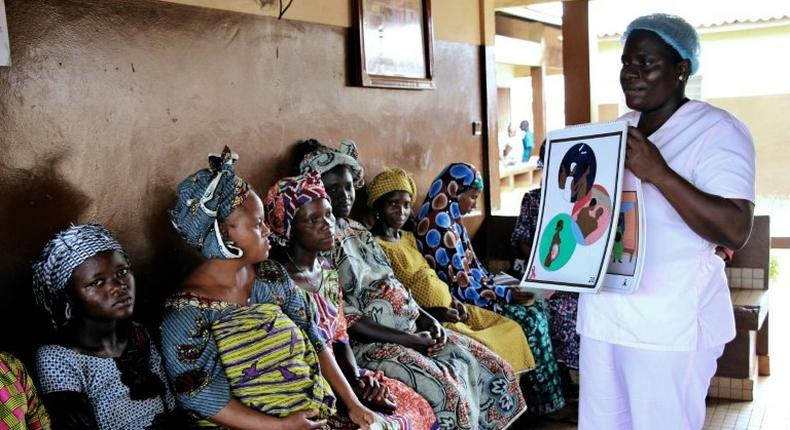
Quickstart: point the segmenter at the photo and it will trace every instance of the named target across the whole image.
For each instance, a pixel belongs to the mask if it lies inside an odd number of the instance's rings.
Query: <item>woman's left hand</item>
[[[374,413],[369,409],[360,403],[357,404],[349,408],[349,418],[357,425],[363,430],[370,430],[370,425],[376,421],[376,417]]]
[[[625,162],[625,167],[629,169],[633,174],[643,181],[654,183],[665,176],[669,167],[657,147],[646,137],[637,128],[629,126]]]
[[[447,340],[447,335],[445,330],[439,323],[434,320],[434,325],[429,328],[432,337],[435,341],[434,345],[428,348],[427,354],[430,356],[433,356],[437,354],[443,349],[446,344]]]

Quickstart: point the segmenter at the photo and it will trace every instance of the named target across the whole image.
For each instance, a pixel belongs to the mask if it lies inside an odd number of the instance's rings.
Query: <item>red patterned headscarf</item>
[[[321,180],[320,173],[313,169],[301,175],[284,178],[278,181],[269,189],[264,201],[266,222],[272,231],[271,238],[279,244],[285,246],[291,238],[293,221],[298,209],[311,201],[323,198],[329,201],[330,199]]]

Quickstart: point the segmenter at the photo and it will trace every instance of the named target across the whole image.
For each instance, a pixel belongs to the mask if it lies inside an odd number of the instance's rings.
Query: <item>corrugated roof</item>
[[[772,23],[790,19],[790,1],[784,0],[675,0],[653,1],[594,0],[590,2],[590,18],[595,28],[595,33],[602,37],[620,35],[630,21],[639,16],[657,12],[668,13],[681,16],[698,29],[713,28],[734,25]]]
[[[698,25],[694,25],[697,30],[711,29],[731,26],[754,25],[778,23],[786,22],[790,26],[790,15],[785,15],[783,16],[766,18],[764,19],[738,19]],[[604,38],[621,37],[622,31],[602,34],[599,31],[597,35],[600,38]]]
[[[651,13],[660,12],[679,15],[699,29],[712,28],[735,25],[752,25],[768,23],[777,23],[790,20],[790,1],[785,0],[623,0],[590,0],[590,20],[596,34],[600,37],[609,37],[618,36],[634,18]],[[553,15],[555,20],[561,20],[562,8],[560,2],[536,4],[519,8],[509,8],[509,14],[514,9],[535,10],[534,15]]]

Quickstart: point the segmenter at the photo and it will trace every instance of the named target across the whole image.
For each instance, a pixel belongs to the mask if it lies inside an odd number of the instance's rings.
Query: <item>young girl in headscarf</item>
[[[369,231],[359,223],[348,218],[355,196],[355,189],[362,185],[362,169],[357,160],[356,145],[345,140],[338,151],[319,144],[313,146],[301,162],[302,171],[319,170],[330,198],[335,219],[335,247],[332,252],[332,260],[337,269],[345,302],[344,306],[356,360],[362,367],[381,371],[389,377],[400,380],[419,392],[431,405],[442,429],[504,429],[524,411],[524,402],[512,369],[505,361],[476,341],[444,329],[435,319],[421,309],[409,292],[396,278],[383,251]]]
[[[286,268],[294,281],[303,291],[320,333],[328,348],[333,351],[338,363],[355,392],[367,405],[383,413],[378,415],[378,422],[386,430],[429,430],[437,423],[428,402],[403,383],[386,377],[380,372],[374,372],[358,367],[350,347],[345,316],[342,304],[343,297],[336,270],[329,259],[318,254],[332,250],[334,238],[334,219],[331,205],[320,178],[320,174],[315,171],[311,171],[306,174],[282,179],[271,187],[264,201],[267,222],[272,229],[272,239],[280,246],[275,246],[273,254]],[[348,418],[346,414],[338,413],[329,419],[330,428],[341,430],[358,428]]]
[[[40,258],[34,265],[34,291],[37,304],[48,313],[57,332],[58,343],[42,346],[36,353],[37,372],[39,377],[41,393],[56,429],[101,430],[163,428],[154,424],[155,417],[174,408],[174,400],[167,387],[160,357],[146,330],[131,320],[135,303],[135,279],[124,250],[110,232],[96,223],[70,227],[59,233],[47,243]]]
[[[465,163],[453,163],[444,168],[432,183],[418,214],[418,219],[415,229],[418,247],[431,267],[436,271],[440,279],[448,284],[453,294],[458,300],[502,314],[518,322],[524,331],[536,361],[536,368],[525,375],[528,408],[528,413],[534,416],[548,414],[559,410],[565,405],[557,364],[553,354],[544,302],[535,300],[526,293],[522,293],[508,285],[496,285],[494,277],[479,261],[472,247],[468,233],[462,222],[462,216],[475,208],[477,199],[483,188],[483,178],[474,167]]]
[[[417,192],[416,185],[410,175],[402,169],[387,169],[376,176],[367,186],[368,204],[375,220],[371,230],[386,254],[397,278],[409,289],[418,303],[446,327],[481,342],[508,362],[517,373],[533,369],[535,362],[523,331],[516,322],[494,312],[463,303],[452,296],[446,283],[437,276],[417,247],[416,240],[411,232],[402,229],[412,215],[412,203]]]
[[[273,262],[265,263],[270,249],[263,205],[256,193],[234,171],[236,157],[226,146],[221,155],[209,157],[210,166],[187,177],[179,186],[176,207],[170,214],[172,223],[183,238],[206,258],[184,281],[177,292],[167,300],[162,327],[162,347],[168,376],[175,388],[177,402],[211,424],[238,429],[321,428],[335,411],[335,398],[330,386],[334,386],[348,408],[351,420],[365,430],[375,419],[375,415],[357,400],[322,338],[301,292],[296,288],[283,267]]]

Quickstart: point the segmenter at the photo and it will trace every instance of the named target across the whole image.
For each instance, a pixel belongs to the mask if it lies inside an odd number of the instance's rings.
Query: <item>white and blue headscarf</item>
[[[209,168],[202,169],[184,179],[177,188],[177,199],[175,207],[169,211],[170,220],[175,229],[186,241],[191,246],[199,251],[206,258],[228,259],[240,258],[244,251],[222,238],[219,225],[224,220],[242,203],[250,191],[249,185],[235,174],[234,164],[239,157],[226,146],[221,154],[210,154],[209,159]]]
[[[109,251],[117,251],[125,255],[123,249],[111,233],[102,226],[97,224],[83,224],[70,227],[60,232],[46,244],[40,257],[33,265],[33,283],[34,297],[37,305],[43,308],[49,315],[55,328],[61,327],[67,323],[70,318],[71,311],[67,296],[66,288],[74,270],[88,259],[102,252]]]

